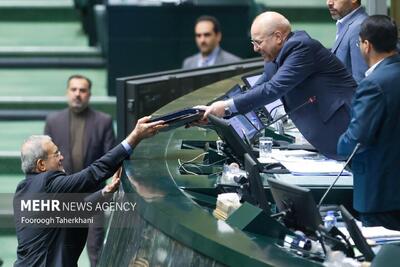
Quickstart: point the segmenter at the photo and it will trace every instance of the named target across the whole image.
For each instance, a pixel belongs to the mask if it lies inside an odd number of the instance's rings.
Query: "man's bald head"
[[[279,13],[275,12],[264,12],[256,17],[253,22],[252,27],[260,27],[262,31],[266,34],[276,31],[280,31],[281,33],[285,33],[287,34],[291,32],[291,26],[289,21],[284,16]]]
[[[289,21],[282,15],[276,12],[264,12],[255,18],[251,27],[251,35],[254,51],[261,54],[265,61],[270,61],[274,60],[279,53],[291,30],[291,26]]]

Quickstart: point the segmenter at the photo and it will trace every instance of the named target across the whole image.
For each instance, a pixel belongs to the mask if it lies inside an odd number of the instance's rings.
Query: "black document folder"
[[[162,129],[161,131],[166,131],[177,128],[198,120],[201,119],[204,113],[204,110],[200,109],[192,108],[187,108],[176,111],[160,116],[152,118],[150,121],[151,122],[162,120],[167,124],[168,124],[168,127]]]

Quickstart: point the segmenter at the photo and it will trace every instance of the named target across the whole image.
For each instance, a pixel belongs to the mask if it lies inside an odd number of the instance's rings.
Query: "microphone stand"
[[[359,143],[357,143],[357,144],[353,150],[351,154],[345,163],[339,174],[338,174],[333,182],[321,198],[317,206],[318,210],[319,209],[323,201],[332,188],[336,183],[339,178],[342,174],[344,170],[352,159],[358,150],[361,144]]]
[[[257,131],[257,132],[254,136],[258,135],[260,132],[266,128],[267,128],[273,124],[287,116],[288,116],[293,113],[305,106],[309,104],[315,103],[317,100],[316,101],[316,96],[312,96],[305,102],[298,106],[286,113],[282,115],[270,122],[265,125],[265,127]]]
[[[316,101],[316,96],[311,96],[307,101],[293,109],[286,113],[280,116],[267,124],[265,127],[266,128],[270,126],[278,121],[291,114],[295,112],[305,106],[309,104],[317,102]]]

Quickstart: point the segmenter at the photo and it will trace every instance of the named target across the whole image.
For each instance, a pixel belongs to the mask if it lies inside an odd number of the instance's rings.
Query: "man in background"
[[[358,41],[361,24],[368,16],[363,7],[361,7],[361,0],[327,0],[327,6],[331,15],[332,19],[336,20],[337,31],[336,35],[336,39],[331,51],[342,61],[348,71],[352,74],[354,79],[358,84],[365,76],[365,72],[368,68],[360,52],[358,45]]]
[[[115,137],[113,129],[112,118],[108,115],[88,107],[91,94],[91,87],[92,83],[89,78],[81,75],[73,75],[68,79],[67,86],[67,90],[68,108],[58,112],[51,114],[47,117],[44,133],[50,136],[54,142],[59,148],[64,157],[63,165],[67,174],[77,173],[88,166],[107,152],[115,145]],[[96,266],[101,249],[104,237],[104,229],[100,227],[95,227],[89,226],[87,242],[87,248],[91,266]],[[99,216],[98,220],[104,220],[104,215],[99,213]],[[101,184],[98,189],[102,186]]]
[[[220,47],[220,43],[222,38],[222,35],[219,22],[215,17],[209,16],[201,16],[196,20],[195,27],[195,38],[196,44],[199,50],[199,53],[189,57],[184,60],[182,68],[185,69],[190,69],[230,63],[236,62],[240,60],[240,58],[224,50]]]
[[[389,17],[382,15],[375,15],[366,19],[361,26],[360,37],[360,50],[369,67],[366,73],[366,77],[357,88],[352,104],[351,121],[349,127],[340,138],[338,144],[338,152],[343,155],[349,156],[359,142],[360,146],[359,152],[354,156],[351,167],[354,179],[353,207],[359,212],[359,216],[364,226],[383,226],[389,229],[400,231],[400,180],[398,176],[398,166],[400,166],[400,125],[398,121],[400,110],[400,92],[398,86],[400,82],[400,57],[396,50],[398,35],[396,24]]]

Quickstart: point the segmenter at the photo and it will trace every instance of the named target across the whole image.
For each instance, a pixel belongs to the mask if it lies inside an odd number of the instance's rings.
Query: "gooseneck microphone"
[[[326,191],[322,197],[321,198],[317,206],[318,210],[319,209],[323,201],[332,188],[336,183],[339,178],[342,174],[344,170],[352,159],[358,150],[361,145],[360,143],[357,143],[351,154],[348,158],[340,172],[336,177],[332,184],[330,186]]]
[[[282,115],[270,122],[266,124],[265,128],[269,127],[270,126],[280,120],[287,116],[288,116],[305,106],[309,104],[317,103],[316,102],[316,96],[312,96],[305,102],[298,106],[286,113]]]

